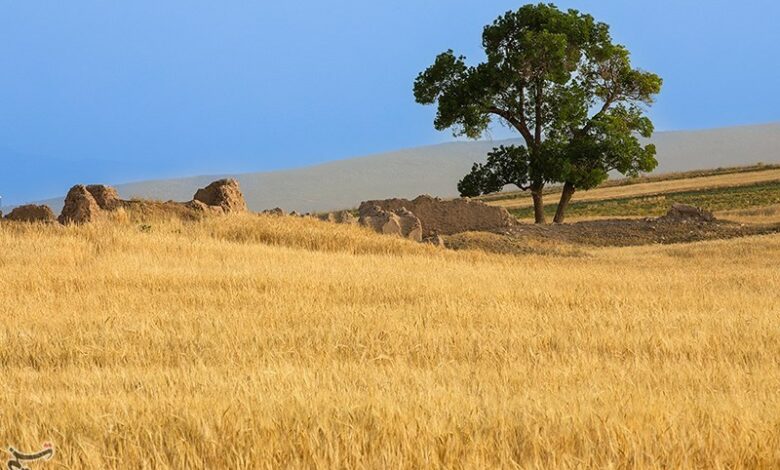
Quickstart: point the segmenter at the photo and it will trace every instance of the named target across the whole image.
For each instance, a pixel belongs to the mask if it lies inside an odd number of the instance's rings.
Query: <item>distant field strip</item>
[[[780,204],[780,180],[740,186],[732,186],[714,187],[707,189],[649,194],[645,196],[639,195],[596,200],[582,200],[571,203],[567,212],[569,218],[656,216],[664,214],[672,204],[679,203],[697,206],[712,211],[730,211],[756,208]],[[530,218],[533,214],[533,207],[528,206],[508,209],[512,214],[520,218]],[[548,215],[553,215],[558,204],[551,203],[544,208]]]
[[[581,191],[574,194],[572,204],[592,201],[615,200],[645,196],[652,196],[689,191],[700,191],[712,189],[753,185],[759,183],[780,182],[780,169],[768,170],[691,178],[597,188],[589,191]],[[513,209],[532,207],[532,202],[530,196],[523,193],[512,199],[489,200],[487,204]],[[548,203],[557,203],[556,193],[547,195]]]

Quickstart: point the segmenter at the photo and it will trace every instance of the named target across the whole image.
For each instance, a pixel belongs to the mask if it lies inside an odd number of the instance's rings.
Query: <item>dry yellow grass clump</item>
[[[298,467],[407,468],[436,467],[780,467],[780,235],[677,246],[587,250],[575,256],[548,250],[516,257],[441,250],[318,221],[246,215],[187,224],[170,222],[142,226],[117,222],[78,227],[3,225],[0,229],[0,365],[0,445],[32,450],[51,440],[57,451],[52,468],[255,468]]]
[[[780,204],[745,209],[718,211],[717,216],[730,220],[745,223],[762,224],[778,223],[780,220]]]

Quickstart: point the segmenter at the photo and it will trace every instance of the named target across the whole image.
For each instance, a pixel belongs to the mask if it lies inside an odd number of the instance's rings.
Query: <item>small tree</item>
[[[422,104],[439,104],[434,126],[440,130],[451,128],[456,136],[479,138],[495,118],[519,132],[526,145],[494,149],[485,165],[475,165],[470,173],[458,185],[462,195],[473,195],[500,190],[504,184],[513,184],[532,193],[536,223],[545,223],[542,193],[547,182],[564,183],[564,189],[555,221],[562,221],[566,206],[575,190],[591,188],[605,179],[611,170],[628,172],[648,171],[655,167],[654,146],[641,146],[635,134],[650,136],[652,125],[638,105],[652,103],[652,97],[660,91],[661,79],[653,74],[632,69],[626,49],[612,43],[608,26],[574,10],[562,12],[552,4],[525,5],[516,12],[508,12],[483,30],[483,46],[488,60],[476,66],[466,66],[464,56],[456,57],[451,50],[439,55],[433,65],[419,75],[414,85],[415,99]]]

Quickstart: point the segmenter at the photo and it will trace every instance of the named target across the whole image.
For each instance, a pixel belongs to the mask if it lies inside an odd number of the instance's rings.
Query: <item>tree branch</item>
[[[522,82],[519,87],[519,105],[520,121],[527,134],[526,141],[530,148],[529,139],[531,135],[528,129],[527,122],[525,114],[525,86]]]
[[[585,126],[577,133],[581,136],[585,135],[592,127],[595,120],[606,112],[613,103],[613,97],[611,94],[604,103],[601,109],[589,119]]]
[[[526,141],[529,146],[532,146],[533,141],[533,137],[530,132],[525,123],[512,116],[510,112],[504,110],[497,107],[488,107],[487,112],[497,115],[505,120],[517,129],[521,134]]]
[[[535,131],[534,140],[537,147],[541,146],[542,122],[542,108],[543,104],[542,100],[543,90],[543,83],[540,79],[536,82],[535,105]]]

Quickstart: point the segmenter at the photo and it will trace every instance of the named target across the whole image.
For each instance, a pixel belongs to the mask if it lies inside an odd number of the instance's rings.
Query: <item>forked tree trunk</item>
[[[576,190],[575,186],[571,182],[566,182],[563,187],[563,189],[559,203],[556,212],[554,219],[554,223],[560,224],[564,222],[565,216],[565,212],[572,197]]]
[[[531,193],[533,201],[535,222],[537,224],[542,224],[546,223],[546,219],[544,211],[543,198],[543,185],[531,188]]]

